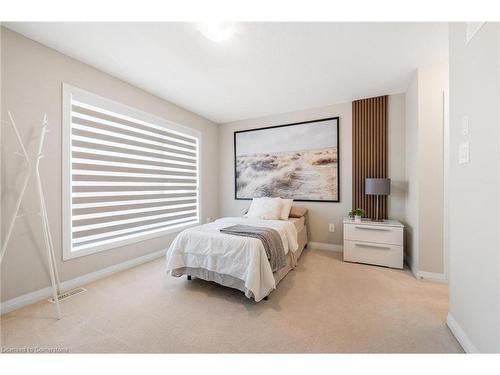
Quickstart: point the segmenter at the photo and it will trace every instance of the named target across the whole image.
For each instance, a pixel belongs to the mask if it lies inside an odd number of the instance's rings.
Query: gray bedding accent
[[[220,229],[220,232],[232,235],[256,238],[262,242],[273,272],[278,271],[286,265],[286,256],[280,234],[275,230],[270,228],[244,225],[236,225]]]

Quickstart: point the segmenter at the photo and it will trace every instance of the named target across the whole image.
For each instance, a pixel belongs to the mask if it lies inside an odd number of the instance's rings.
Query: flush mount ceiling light
[[[234,33],[234,23],[224,22],[207,22],[203,23],[198,23],[198,29],[206,38],[211,40],[215,42],[222,42],[231,38]]]

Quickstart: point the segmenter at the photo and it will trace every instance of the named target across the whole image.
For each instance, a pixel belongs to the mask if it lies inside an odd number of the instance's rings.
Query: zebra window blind
[[[65,149],[63,153],[64,183],[63,199],[64,221],[63,235],[64,249],[63,254],[66,259],[112,248],[177,231],[200,222],[199,191],[199,151],[200,135],[197,131],[183,127],[68,85],[63,86],[63,133]]]

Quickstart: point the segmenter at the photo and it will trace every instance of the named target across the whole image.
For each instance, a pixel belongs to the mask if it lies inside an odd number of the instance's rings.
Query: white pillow
[[[247,214],[247,218],[252,218],[268,220],[280,220],[281,208],[282,204],[280,199],[271,198],[265,197],[260,198],[254,198]]]
[[[288,220],[291,209],[293,203],[293,199],[285,199],[279,198],[281,201],[281,207],[280,220]]]

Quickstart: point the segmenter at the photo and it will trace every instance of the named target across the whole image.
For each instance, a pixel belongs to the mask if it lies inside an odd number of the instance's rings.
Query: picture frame
[[[257,197],[269,196],[294,199],[294,201],[315,202],[340,202],[340,155],[339,138],[340,118],[336,116],[327,118],[238,131],[234,131],[234,194],[235,200],[250,200]]]

